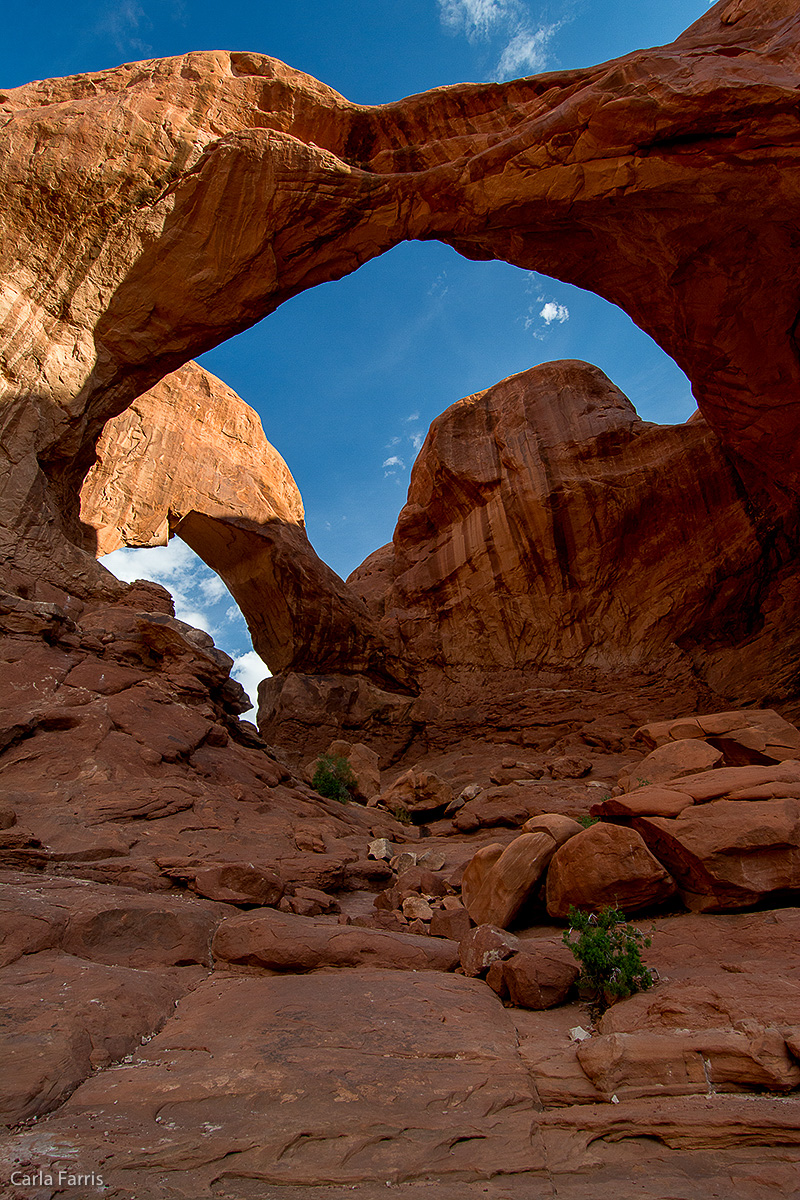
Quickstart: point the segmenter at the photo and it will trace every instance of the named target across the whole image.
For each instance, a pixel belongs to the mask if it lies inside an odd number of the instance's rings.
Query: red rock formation
[[[751,697],[792,683],[800,666],[800,644],[779,622],[736,670],[718,655],[765,625],[765,612],[778,592],[774,523],[760,519],[746,499],[741,478],[702,419],[671,427],[641,422],[629,401],[596,367],[569,361],[541,365],[455,404],[434,421],[412,472],[407,504],[400,514],[392,545],[375,552],[347,581],[364,597],[394,650],[438,668],[488,669],[581,664],[614,670],[661,658],[678,646],[686,646],[701,673],[718,687]]]
[[[258,415],[218,379],[193,362],[163,379],[105,427],[97,448],[98,457],[81,491],[81,518],[85,525],[96,531],[97,551],[103,555],[121,546],[163,545],[176,532],[221,576],[241,607],[257,651],[274,672],[286,669],[364,673],[381,681],[392,680],[386,649],[377,636],[365,606],[316,555],[306,536],[301,496],[285,462],[265,438]]]
[[[355,910],[376,881],[395,902],[448,884],[421,865],[389,887],[392,867],[365,859],[370,837],[419,838],[384,814],[315,797],[236,715],[244,703],[210,639],[174,620],[161,589],[111,582],[77,546],[76,491],[103,423],[175,367],[302,288],[345,272],[404,236],[443,237],[469,255],[505,257],[594,287],[626,306],[690,370],[703,410],[752,466],[772,471],[772,499],[797,476],[787,454],[797,433],[795,100],[798,17],[787,0],[724,0],[673,45],[596,68],[508,84],[454,88],[372,111],[352,106],[315,82],[263,57],[212,52],[3,93],[0,134],[15,150],[0,166],[4,238],[0,246],[4,484],[2,581],[18,595],[0,595],[0,861],[5,889],[2,993],[12,1011],[2,1088],[3,1120],[45,1116],[0,1136],[0,1174],[97,1165],[113,1193],[163,1200],[322,1185],[376,1194],[434,1184],[442,1200],[500,1191],[512,1194],[626,1195],[633,1172],[652,1195],[727,1195],[760,1200],[766,1187],[793,1194],[800,1142],[794,1105],[768,1095],[714,1096],[709,1088],[795,1088],[800,1041],[797,911],[658,921],[652,961],[670,983],[624,1003],[583,1051],[568,1036],[586,1013],[506,1010],[484,982],[435,970],[349,969],[362,955],[411,967],[450,964],[453,948],[409,935],[373,939],[365,916],[356,932],[339,928],[332,891]],[[345,719],[387,726],[394,753],[458,786],[487,780],[517,747],[573,757],[583,737],[607,781],[629,763],[634,728],[701,708],[710,698],[675,657],[654,674],[540,671],[524,690],[484,692],[482,673],[448,667],[455,699],[424,749],[429,708],[344,674],[320,676],[326,747]],[[682,776],[687,818],[640,817],[672,851],[687,893],[713,859],[715,904],[797,887],[797,803],[759,790],[795,787],[791,767],[771,765]],[[716,613],[708,576],[679,594],[686,648],[736,681],[737,642],[769,647],[798,597],[778,508],[761,505],[761,483],[738,464],[756,516],[727,530],[744,554],[743,573],[774,588],[747,598],[745,623],[720,631],[721,649],[703,640]],[[585,813],[592,782],[526,780],[546,811]],[[520,956],[529,995],[540,928],[484,948]],[[271,698],[294,691],[299,734],[317,720],[299,675],[288,675]],[[636,626],[637,645],[669,645],[674,629],[664,612]],[[238,914],[232,905],[278,898],[290,914]],[[469,881],[478,885],[505,848],[498,842]],[[447,849],[462,866],[478,846],[467,839]],[[681,434],[702,457],[709,435],[701,428]],[[678,1095],[664,1098],[664,1081],[684,1069]],[[213,891],[220,903],[185,896],[186,886]],[[723,580],[727,616],[742,594]],[[646,560],[656,586],[664,584],[657,555]],[[728,563],[708,532],[697,543]],[[779,850],[781,871],[756,866]]]
[[[798,360],[795,344],[798,206],[796,76],[800,22],[793,0],[731,0],[718,4],[670,46],[634,53],[607,64],[499,85],[463,85],[374,108],[355,106],[307,76],[257,54],[206,52],[17,88],[3,95],[0,273],[4,445],[7,449],[4,569],[10,579],[46,577],[57,547],[60,579],[82,590],[97,584],[85,559],[59,543],[59,525],[77,537],[77,490],[103,424],[164,375],[312,284],[340,276],[405,238],[440,238],[468,256],[504,258],[597,291],[626,309],[687,371],[706,419],[752,468],[751,491],[793,489],[797,484]]]

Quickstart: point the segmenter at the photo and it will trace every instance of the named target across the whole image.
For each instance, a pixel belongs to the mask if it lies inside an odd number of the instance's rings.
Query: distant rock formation
[[[546,363],[457,402],[433,422],[412,472],[407,503],[399,517],[393,543],[375,552],[347,581],[364,598],[397,656],[407,653],[425,668],[513,669],[561,665],[616,670],[657,662],[678,647],[687,648],[701,676],[722,692],[744,699],[793,687],[800,667],[800,641],[792,635],[789,621],[768,620],[787,583],[772,523],[753,509],[737,471],[702,417],[674,427],[641,421],[630,402],[598,368],[578,361]],[[760,633],[759,645],[734,661],[733,651],[754,636]]]
[[[97,448],[98,458],[81,491],[82,522],[96,531],[97,551],[103,555],[121,546],[163,545],[176,532],[225,582],[244,613],[256,649],[272,670],[349,671],[396,683],[388,663],[388,655],[365,605],[316,554],[307,539],[301,496],[285,462],[266,439],[258,416],[226,385],[192,361],[166,377],[105,426]]]

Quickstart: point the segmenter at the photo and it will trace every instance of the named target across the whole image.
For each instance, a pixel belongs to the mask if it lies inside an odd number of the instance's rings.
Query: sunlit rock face
[[[169,371],[263,316],[294,293],[342,275],[406,238],[439,238],[472,258],[499,258],[585,286],[619,304],[671,354],[691,378],[700,409],[725,444],[753,468],[747,486],[756,501],[792,493],[797,483],[798,363],[795,340],[798,202],[796,76],[800,22],[793,0],[735,0],[717,5],[670,46],[637,52],[610,63],[503,84],[459,85],[372,108],[354,105],[313,79],[262,55],[213,51],[125,66],[90,75],[33,83],[3,94],[0,136],[0,361],[5,497],[2,555],[8,581],[50,578],[89,593],[103,577],[71,544],[77,539],[77,491],[103,424]]]
[[[106,425],[98,444],[97,457],[81,491],[81,520],[93,534],[98,553],[105,554],[121,546],[163,545],[175,532],[222,577],[244,613],[256,649],[272,670],[349,670],[386,679],[387,656],[365,605],[316,554],[307,539],[301,495],[285,462],[267,440],[257,414],[231,389],[197,364],[192,362],[167,376]]]

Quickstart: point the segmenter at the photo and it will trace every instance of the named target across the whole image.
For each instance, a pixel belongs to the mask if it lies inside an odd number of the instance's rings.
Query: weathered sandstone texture
[[[763,636],[784,584],[774,556],[774,527],[760,520],[747,499],[743,480],[704,421],[695,419],[682,426],[658,426],[641,421],[627,398],[596,368],[578,361],[543,364],[456,403],[434,421],[412,471],[407,503],[401,512],[392,543],[371,555],[347,580],[366,601],[392,648],[428,669],[515,669],[554,664],[619,669],[686,650],[701,675],[722,693],[759,695],[793,687],[800,664],[800,643],[780,620]],[[763,633],[759,645],[733,663],[730,651],[748,641],[755,629]],[[693,752],[714,752],[698,743]]]
[[[692,669],[734,694],[759,677],[778,695],[792,691],[797,586],[792,558],[797,422],[797,13],[787,0],[723,0],[672,46],[638,53],[612,64],[502,85],[464,85],[372,110],[353,106],[318,83],[262,56],[214,51],[41,84],[0,94],[0,160],[3,528],[0,532],[0,805],[2,1117],[0,1180],[10,1200],[28,1200],[33,1187],[11,1185],[12,1171],[97,1170],[106,1200],[323,1200],[435,1194],[438,1200],[616,1200],[621,1197],[761,1200],[795,1193],[800,1152],[800,911],[800,774],[796,732],[759,713],[732,717]],[[91,558],[97,538],[78,522],[78,491],[102,427],[147,390],[192,378],[213,409],[212,384],[183,363],[303,288],[344,273],[404,237],[441,237],[473,257],[499,256],[594,288],[625,306],[686,367],[725,461],[699,421],[680,432],[692,455],[655,459],[687,482],[683,493],[661,481],[707,558],[682,579],[668,546],[636,539],[647,514],[631,504],[628,531],[664,604],[648,618],[627,576],[634,653],[649,646],[638,668],[583,663],[580,621],[557,627],[575,666],[499,666],[493,689],[472,661],[445,662],[438,691],[417,698],[345,669],[287,673],[262,690],[262,712],[290,697],[295,758],[307,763],[310,738],[379,743],[385,795],[405,772],[442,782],[449,801],[426,810],[427,825],[402,825],[383,808],[324,801],[240,715],[247,703],[209,637],[177,621],[161,588],[116,583]],[[574,895],[599,861],[595,893],[615,899],[627,852],[593,854],[592,846],[633,847],[632,894],[667,869],[679,888],[646,956],[660,981],[598,1020],[569,991],[575,970],[563,957],[537,881],[528,892],[539,926],[469,931],[468,904],[490,880],[501,902],[530,885],[513,843],[550,849],[554,884],[575,855]],[[243,497],[214,498],[198,475],[164,485],[152,518],[199,529],[220,564]],[[667,724],[662,764],[698,763],[681,742],[707,743],[700,770],[675,776],[611,797],[642,768],[634,734]],[[281,491],[255,494],[275,466],[248,476],[231,456],[257,514],[245,545],[259,555]],[[273,651],[291,657],[313,642],[300,605],[274,635]],[[593,458],[598,469],[651,435],[629,417]],[[564,569],[553,609],[559,618],[592,538],[578,529]],[[581,472],[538,494],[584,515],[591,513]],[[350,598],[331,581],[326,653],[334,654]],[[619,622],[601,603],[582,617],[620,655]],[[425,617],[420,664],[452,643]],[[135,525],[137,495],[118,494],[113,529]],[[685,914],[680,900],[701,909],[774,904],[772,911]],[[609,805],[603,825],[574,829],[590,807]],[[698,493],[690,479],[689,456],[709,468]],[[643,482],[630,460],[616,490]],[[496,618],[480,653],[503,645]],[[37,1183],[40,1200],[70,1193]]]
[[[97,448],[97,459],[81,490],[81,520],[96,532],[97,552],[103,555],[121,546],[163,545],[176,533],[222,577],[245,615],[255,648],[272,670],[356,671],[385,680],[387,655],[365,606],[316,555],[306,536],[301,496],[285,462],[265,438],[258,415],[226,385],[192,361],[166,377],[105,426]]]
[[[79,537],[77,493],[104,424],[171,370],[266,314],[297,291],[346,273],[402,240],[440,238],[472,258],[500,258],[574,282],[619,304],[675,358],[691,378],[701,413],[746,466],[749,488],[781,554],[783,523],[762,497],[786,497],[797,484],[798,360],[795,345],[798,199],[796,85],[800,20],[793,0],[722,0],[671,45],[633,53],[610,63],[503,84],[461,85],[373,108],[355,105],[309,77],[262,55],[210,50],[5,91],[1,102],[0,365],[4,459],[3,575],[20,583],[50,576],[85,592],[104,578],[71,544]]]

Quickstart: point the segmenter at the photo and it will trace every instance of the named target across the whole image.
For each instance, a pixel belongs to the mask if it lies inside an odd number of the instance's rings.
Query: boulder
[[[389,839],[385,838],[378,838],[369,843],[367,858],[388,862],[396,853],[395,848]]]
[[[565,1002],[580,973],[574,959],[566,948],[555,943],[541,944],[526,941],[521,944],[526,948],[506,959],[495,961],[487,975],[487,982],[503,998],[518,1007],[533,1010],[549,1009]]]
[[[404,900],[413,895],[421,895],[428,898],[441,897],[447,894],[449,885],[443,877],[422,867],[414,866],[408,868],[399,875],[393,887],[378,895],[374,901],[376,908],[397,909],[401,908]]]
[[[553,760],[549,765],[550,776],[555,780],[581,778],[591,771],[593,764],[591,760],[577,755],[561,755]]]
[[[692,796],[679,790],[679,784],[675,788],[644,786],[620,796],[612,796],[590,807],[590,815],[600,817],[633,817],[641,815],[653,815],[673,817],[678,815],[694,803]]]
[[[528,818],[522,826],[522,832],[546,832],[553,838],[557,846],[561,846],[574,835],[581,832],[584,827],[577,821],[564,815],[556,813],[546,813]]]
[[[548,871],[546,896],[548,912],[552,918],[567,918],[570,907],[595,911],[606,906],[618,907],[627,914],[661,903],[675,894],[675,883],[635,830],[598,823],[576,835],[556,851]]]
[[[285,885],[277,872],[264,868],[255,867],[252,863],[223,863],[208,866],[197,871],[192,882],[192,889],[208,899],[240,905],[265,906],[276,906],[284,895]]]
[[[787,783],[791,788],[800,784],[800,760],[787,760],[779,764],[764,766],[753,765],[736,767],[725,767],[680,777],[680,791],[692,797],[696,804],[728,796],[744,800],[757,797],[764,787],[776,788],[772,794],[782,794],[781,787]]]
[[[433,915],[433,909],[427,900],[422,895],[412,895],[405,898],[400,906],[404,916],[410,921],[418,921],[429,922]]]
[[[800,889],[800,798],[748,802],[722,800],[686,809],[678,818],[640,817],[633,824],[650,849],[674,876],[686,905],[694,911],[714,911],[751,907],[775,894]]]
[[[530,788],[511,783],[485,789],[475,798],[462,805],[453,817],[453,826],[460,832],[471,832],[480,828],[504,827],[517,828],[534,812],[541,807],[541,797],[536,787]]]
[[[461,879],[461,888],[463,905],[468,909],[477,896],[491,870],[502,854],[505,848],[501,843],[491,843],[478,849],[465,867]]]
[[[408,815],[413,820],[420,822],[442,814],[453,799],[453,792],[451,786],[433,772],[417,768],[411,768],[406,771],[385,791],[371,801],[371,805],[379,803],[391,812],[398,809]]]
[[[461,966],[465,974],[470,977],[484,976],[493,964],[508,958],[522,949],[522,944],[517,937],[499,928],[489,925],[481,925],[469,931],[459,944],[459,955]]]
[[[716,746],[724,744],[728,755],[734,745],[743,751],[752,755],[753,763],[768,760],[779,762],[789,758],[796,759],[800,756],[800,731],[772,709],[750,709],[698,715],[648,724],[637,729],[635,736],[653,748],[684,738],[713,739]]]
[[[467,910],[460,904],[456,906],[450,906],[434,909],[430,922],[430,936],[448,938],[456,942],[460,943],[470,931],[471,923]]]
[[[545,829],[522,834],[506,847],[486,875],[477,893],[468,897],[464,902],[472,920],[479,925],[487,924],[507,928],[534,893],[557,847],[556,841]]]
[[[328,748],[327,754],[346,758],[356,781],[354,798],[361,802],[366,803],[381,792],[381,783],[380,760],[378,754],[362,743],[353,744],[341,739],[335,739]]]
[[[700,740],[688,738],[670,742],[655,749],[640,762],[622,772],[619,778],[620,785],[625,792],[632,792],[640,786],[662,785],[687,775],[695,775],[700,772],[710,770],[717,766],[723,759],[722,751]]]

